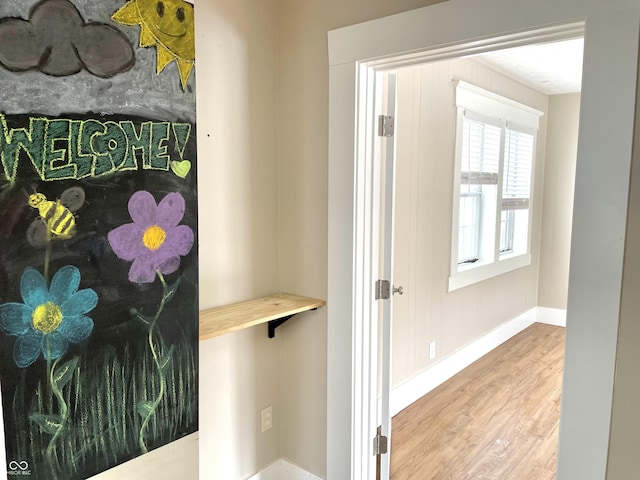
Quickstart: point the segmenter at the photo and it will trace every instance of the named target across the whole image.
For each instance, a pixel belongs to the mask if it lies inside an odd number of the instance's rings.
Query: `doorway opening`
[[[404,67],[384,72],[395,77],[396,111],[384,113],[395,114],[395,183],[393,259],[393,282],[403,287],[404,295],[393,297],[393,310],[390,414],[394,415],[492,349],[534,322],[564,325],[566,314],[571,224],[573,205],[582,65],[583,37],[521,46],[486,53]],[[528,236],[530,265],[461,288],[451,289],[447,282],[452,273],[451,258],[455,262],[457,229],[470,228],[454,213],[458,206],[455,189],[456,167],[456,114],[456,84],[462,81],[511,101],[521,103],[542,113],[532,152],[532,166],[512,165],[512,171],[521,171],[512,183],[518,182],[520,196],[526,197],[527,212],[522,212],[521,203],[503,200],[501,235],[505,237],[504,217],[514,213],[530,215],[529,224],[519,225]],[[506,167],[504,180],[498,178],[498,169],[492,162],[492,151],[485,148],[485,164],[496,167],[494,175],[485,173],[471,185],[476,203],[489,202],[498,182],[508,194]],[[469,144],[466,155],[479,166],[483,155],[480,143],[490,141],[480,135],[483,125],[476,121],[472,126],[476,136],[463,140]],[[395,472],[392,459],[392,479],[402,480]],[[482,184],[485,180],[488,184],[482,194]],[[478,225],[474,234],[480,236]]]

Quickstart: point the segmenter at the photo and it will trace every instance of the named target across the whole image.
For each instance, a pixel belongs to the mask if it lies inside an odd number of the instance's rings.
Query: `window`
[[[529,237],[531,215],[530,209],[536,135],[541,112],[463,82],[458,82],[456,89],[456,102],[458,110],[456,141],[456,171],[454,187],[454,202],[452,256],[451,275],[449,279],[449,291],[454,290],[523,266],[530,264]]]

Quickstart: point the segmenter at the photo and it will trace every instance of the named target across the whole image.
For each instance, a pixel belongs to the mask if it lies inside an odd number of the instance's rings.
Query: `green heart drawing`
[[[192,165],[189,160],[185,160],[181,161],[171,161],[170,164],[171,169],[178,177],[182,178],[186,178],[190,171]]]

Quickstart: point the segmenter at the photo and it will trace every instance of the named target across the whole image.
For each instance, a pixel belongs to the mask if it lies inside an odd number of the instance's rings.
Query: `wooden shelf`
[[[314,310],[327,304],[324,300],[281,293],[260,298],[201,311],[199,315],[200,332],[199,334],[200,340],[204,340],[242,329],[265,323],[272,322],[269,329],[271,338],[274,329],[282,322],[294,315],[309,310]]]

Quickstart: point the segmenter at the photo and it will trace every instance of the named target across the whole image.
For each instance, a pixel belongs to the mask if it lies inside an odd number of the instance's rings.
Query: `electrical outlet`
[[[435,341],[431,341],[429,345],[429,359],[432,360],[436,357],[436,343]]]
[[[273,424],[272,406],[268,406],[261,411],[261,419],[262,433],[263,433],[272,428]]]

